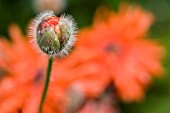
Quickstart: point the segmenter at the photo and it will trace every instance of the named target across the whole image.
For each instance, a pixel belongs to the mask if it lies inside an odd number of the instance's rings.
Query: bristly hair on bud
[[[47,11],[45,11],[37,15],[38,16],[34,19],[32,21],[29,27],[29,33],[28,33],[31,40],[30,42],[34,45],[34,47],[38,48],[38,49],[40,53],[44,53],[50,56],[51,57],[64,57],[68,55],[68,54],[71,50],[76,40],[77,29],[77,25],[72,16],[64,14],[59,17],[55,16],[54,12],[49,10]]]

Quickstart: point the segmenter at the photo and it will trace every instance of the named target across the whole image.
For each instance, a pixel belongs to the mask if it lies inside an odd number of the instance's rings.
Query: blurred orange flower
[[[141,8],[137,6],[135,7],[130,6],[126,5],[122,5],[119,10],[118,13],[110,11],[104,8],[101,8],[97,10],[93,26],[82,30],[81,29],[76,48],[74,52],[81,51],[79,55],[73,56],[79,60],[73,62],[80,62],[81,57],[89,56],[88,61],[83,62],[84,68],[88,68],[94,63],[103,67],[98,73],[95,73],[96,78],[102,76],[102,73],[105,73],[105,81],[108,77],[108,79],[113,82],[113,84],[116,89],[117,95],[121,97],[124,101],[138,101],[144,97],[144,89],[146,89],[151,81],[151,75],[159,75],[163,74],[164,70],[160,62],[164,55],[164,48],[159,44],[148,39],[147,40],[148,35],[147,33],[150,27],[153,22],[153,17],[151,13],[145,11]],[[102,18],[101,11],[104,16]],[[106,84],[110,83],[107,80]],[[93,54],[91,56],[88,54]],[[79,72],[79,70],[76,71]]]
[[[0,70],[2,75],[0,83],[0,113],[37,113],[38,108],[42,93],[42,90],[44,82],[46,70],[47,60],[46,56],[38,55],[33,50],[28,42],[28,40],[24,39],[24,37],[17,25],[12,25],[9,29],[9,34],[12,39],[11,43],[4,38],[0,38]],[[60,82],[56,84],[53,80],[54,79],[51,79],[50,86],[48,92],[47,97],[45,101],[43,109],[43,113],[57,113],[55,112],[61,113],[66,112],[66,104],[68,100],[67,101],[65,90],[69,84],[70,83],[65,82],[65,80],[65,78],[57,77],[58,76],[66,76],[60,73],[60,69],[62,69],[64,73],[64,68],[60,67],[61,68],[57,69],[58,65],[54,64],[52,77],[53,77],[57,78]],[[53,72],[59,69],[59,73],[55,73]],[[60,84],[62,81],[66,83]],[[53,75],[56,74],[58,75]]]

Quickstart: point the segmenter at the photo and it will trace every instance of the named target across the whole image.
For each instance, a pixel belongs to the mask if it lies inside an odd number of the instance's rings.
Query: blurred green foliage
[[[136,103],[121,103],[121,108],[123,113],[170,113],[170,74],[170,34],[170,0],[67,0],[68,2],[66,12],[72,14],[77,21],[80,28],[81,27],[91,25],[95,11],[98,6],[104,5],[108,7],[112,8],[115,10],[117,10],[120,3],[125,1],[130,3],[143,5],[143,9],[144,8],[153,12],[156,18],[156,23],[152,26],[151,31],[151,37],[155,37],[155,40],[159,40],[164,46],[165,44],[166,52],[166,57],[164,61],[164,65],[166,69],[166,73],[164,77],[161,79],[155,79],[152,86],[151,87],[148,91],[145,100],[142,101],[144,102]],[[32,1],[30,0],[0,0],[0,35],[3,35],[8,36],[7,30],[8,26],[12,23],[17,23],[23,29],[24,33],[26,33],[28,22],[29,24],[30,19],[36,15],[36,13],[33,8],[32,5]]]

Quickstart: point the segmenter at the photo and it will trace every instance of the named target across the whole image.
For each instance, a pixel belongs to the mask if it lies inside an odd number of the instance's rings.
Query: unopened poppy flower
[[[61,15],[60,18],[56,16],[55,15],[53,11],[48,10],[48,11],[41,12],[41,13],[37,15],[37,16],[31,23],[29,27],[29,35],[33,44],[39,51],[39,52],[44,53],[52,57],[63,57],[67,55],[69,55],[68,54],[72,48],[76,39],[75,36],[77,32],[76,30],[77,28],[76,24],[72,16],[70,15]]]
[[[42,13],[38,14],[36,18],[32,21],[30,26],[29,29],[29,34],[32,39],[31,41],[32,41],[40,52],[44,53],[49,56],[49,59],[47,67],[45,84],[44,87],[42,96],[39,108],[38,113],[41,113],[42,112],[43,104],[45,100],[48,89],[49,84],[50,80],[53,61],[53,58],[59,57],[63,57],[68,55],[68,54],[71,50],[74,44],[76,37],[75,39],[76,27],[77,29],[76,24],[72,16],[68,15],[62,15],[60,18],[54,15],[53,11],[49,11],[40,12]]]
[[[126,101],[138,101],[144,97],[144,89],[146,89],[151,81],[151,76],[162,75],[164,70],[161,64],[161,61],[164,55],[164,48],[159,44],[155,42],[148,38],[148,34],[147,33],[149,29],[153,22],[153,16],[150,12],[144,11],[141,7],[137,6],[132,7],[127,5],[122,5],[117,13],[112,11],[106,10],[105,17],[103,18],[100,14],[100,12],[105,12],[99,8],[95,17],[93,27],[86,28],[80,31],[79,39],[77,43],[77,50],[83,48],[82,51],[85,50],[83,55],[85,56],[87,55],[86,51],[91,51],[98,57],[92,58],[87,62],[84,62],[84,69],[90,66],[89,62],[98,64],[102,65],[107,73],[104,77],[108,77],[113,84],[119,97]],[[96,73],[97,76],[100,76],[103,70],[101,69],[100,73]]]

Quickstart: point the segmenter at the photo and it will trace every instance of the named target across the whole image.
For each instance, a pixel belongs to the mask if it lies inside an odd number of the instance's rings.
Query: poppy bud
[[[40,13],[32,22],[29,28],[29,34],[32,39],[31,39],[34,44],[41,52],[49,55],[53,57],[63,57],[67,55],[70,51],[76,39],[75,37],[77,26],[76,28],[76,24],[73,19],[72,16],[68,15],[63,15],[60,17],[55,16],[52,11],[47,11]]]

